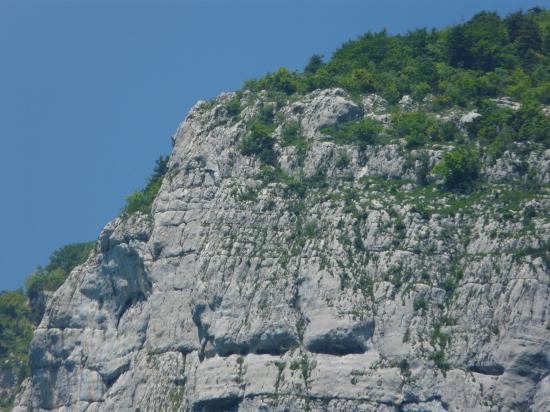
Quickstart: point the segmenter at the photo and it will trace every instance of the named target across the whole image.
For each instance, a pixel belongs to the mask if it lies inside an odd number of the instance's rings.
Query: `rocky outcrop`
[[[17,384],[17,377],[11,367],[2,365],[0,368],[0,399],[7,399],[12,398],[14,390]]]
[[[547,410],[550,402],[550,336],[548,246],[550,201],[544,188],[536,197],[515,198],[510,205],[504,164],[485,164],[486,194],[457,198],[416,184],[418,169],[433,166],[448,148],[443,146],[409,151],[401,142],[363,148],[335,144],[326,140],[321,128],[363,116],[386,115],[384,102],[377,98],[364,99],[362,105],[353,101],[340,89],[317,92],[277,107],[277,122],[298,121],[309,148],[274,145],[284,178],[267,179],[258,159],[241,155],[238,144],[247,132],[246,124],[270,98],[267,94],[244,94],[240,119],[232,118],[224,107],[234,94],[225,93],[212,103],[197,103],[176,132],[168,170],[149,217],[141,214],[115,219],[105,227],[89,260],[75,270],[51,300],[31,345],[32,376],[19,396],[16,410],[133,411],[223,411],[288,411],[303,410],[344,411]],[[517,179],[534,174],[548,184],[549,152],[530,154],[527,170],[517,171]],[[408,111],[417,107],[407,100]]]

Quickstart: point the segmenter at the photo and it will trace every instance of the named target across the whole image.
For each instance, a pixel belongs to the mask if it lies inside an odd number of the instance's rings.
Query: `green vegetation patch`
[[[86,260],[94,246],[96,242],[87,242],[67,245],[58,249],[52,254],[46,267],[40,267],[25,280],[26,290],[6,291],[0,292],[0,365],[12,373],[14,380],[14,386],[16,391],[19,384],[28,376],[30,371],[28,365],[29,347],[34,329],[40,321],[44,313],[46,301],[45,292],[53,292],[64,282],[72,269]],[[0,408],[9,408],[13,401],[13,396],[0,400]]]
[[[338,144],[351,144],[363,147],[379,143],[380,135],[383,129],[382,123],[373,119],[365,118],[358,121],[342,123],[323,129],[323,133],[327,136],[326,140],[332,141]]]
[[[281,141],[280,143],[282,147],[290,146],[294,146],[303,149],[309,149],[310,143],[301,133],[301,129],[300,124],[296,121],[291,121],[284,125],[282,131]]]
[[[433,115],[423,112],[412,112],[410,113],[398,113],[393,116],[392,121],[392,130],[395,136],[399,138],[405,138],[407,148],[417,148],[425,145],[429,143],[444,142],[454,141],[460,137],[460,132],[456,125],[452,122],[441,122]]]
[[[435,173],[439,174],[443,177],[445,186],[449,189],[465,189],[471,186],[473,181],[478,178],[481,167],[481,163],[479,153],[473,147],[463,146],[453,149],[445,154],[441,162],[436,165],[434,169]]]
[[[139,212],[146,214],[150,213],[152,204],[159,191],[164,177],[168,169],[167,162],[168,164],[168,157],[160,156],[156,162],[154,170],[146,185],[143,189],[134,192],[126,198],[126,204],[123,208],[122,212],[122,216],[127,217],[136,213]]]

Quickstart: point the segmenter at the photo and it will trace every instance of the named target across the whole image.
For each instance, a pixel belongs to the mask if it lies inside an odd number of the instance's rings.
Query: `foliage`
[[[15,384],[18,385],[28,374],[28,347],[32,337],[33,327],[30,310],[27,305],[25,294],[20,290],[15,291],[5,291],[0,293],[0,363],[4,368],[9,369],[15,374]],[[0,407],[7,407],[11,399],[0,400]]]
[[[443,176],[445,186],[449,189],[464,189],[479,176],[481,164],[478,152],[474,148],[464,146],[456,148],[445,154],[441,162],[435,166],[434,171]]]
[[[331,87],[342,87],[352,94],[376,92],[384,97],[391,103],[396,103],[403,94],[411,94],[417,101],[431,93],[435,104],[446,106],[454,104],[465,105],[475,99],[505,95],[521,100],[528,96],[542,103],[549,99],[550,75],[550,11],[539,8],[525,12],[514,13],[504,18],[493,12],[481,12],[465,23],[441,30],[418,29],[402,35],[390,35],[384,30],[377,33],[369,32],[352,41],[346,43],[336,51],[328,62],[323,62],[322,56],[313,55],[301,74],[283,68],[260,79],[246,82],[243,88],[257,91],[263,89],[288,95]]]
[[[415,298],[413,302],[413,309],[416,313],[418,311],[422,311],[426,310],[428,303],[427,305],[427,300],[422,296]]]
[[[149,179],[146,185],[143,189],[134,192],[126,197],[126,204],[122,211],[122,216],[127,217],[138,212],[146,214],[150,213],[151,206],[161,186],[164,176],[168,169],[168,157],[161,156],[157,159],[152,176]]]
[[[229,116],[230,116],[235,119],[240,115],[241,109],[241,97],[240,93],[237,93],[227,104],[226,108]]]
[[[382,123],[373,119],[365,118],[358,121],[352,122],[341,123],[331,127],[326,128],[322,131],[327,135],[327,139],[339,144],[355,144],[364,147],[368,145],[376,144],[382,129]]]
[[[335,165],[338,169],[344,169],[349,166],[350,162],[350,157],[345,153],[340,153],[337,158]]]
[[[38,323],[42,317],[45,307],[45,300],[44,291],[55,291],[65,280],[71,271],[77,266],[85,261],[93,248],[96,242],[81,243],[69,244],[58,249],[51,255],[46,268],[38,267],[36,271],[25,280],[26,292],[29,302],[29,306],[31,310],[31,317],[34,322]]]
[[[271,165],[275,165],[277,158],[274,148],[274,140],[272,136],[273,130],[274,128],[270,125],[261,122],[257,120],[251,123],[249,127],[249,133],[243,138],[239,147],[242,154],[248,156],[255,156],[261,160],[264,164]]]
[[[415,148],[420,147],[430,142],[446,142],[455,140],[459,134],[459,130],[453,122],[440,122],[433,116],[423,112],[413,112],[411,113],[399,113],[394,116],[393,125],[393,132],[397,137],[406,139],[408,148]]]
[[[450,366],[446,359],[444,351],[440,350],[441,351],[434,352],[431,356],[431,358],[434,362],[437,367],[444,373],[450,368]]]
[[[45,304],[45,292],[49,291],[53,292],[63,283],[72,269],[83,262],[88,256],[95,242],[68,244],[56,250],[50,257],[48,264],[44,268],[40,267],[25,280],[26,291],[21,290],[0,292],[0,365],[14,374],[15,380],[14,384],[18,385],[29,375],[28,358],[29,346],[33,331],[43,316]],[[13,399],[8,398],[0,400],[0,407],[8,407]]]
[[[284,125],[282,132],[281,142],[280,143],[282,147],[289,146],[294,146],[305,149],[309,146],[309,142],[301,135],[301,131],[300,124],[295,121],[291,121]]]
[[[46,271],[62,270],[66,273],[68,273],[77,266],[85,261],[95,244],[95,242],[87,242],[83,243],[75,243],[66,245],[54,251],[52,255],[50,256],[48,264],[45,268]]]
[[[307,75],[315,75],[323,65],[323,56],[318,54],[313,54],[315,55],[312,55],[308,63],[304,69],[304,73]]]
[[[281,92],[288,95],[295,93],[298,89],[300,80],[300,75],[297,73],[289,71],[287,68],[281,67],[274,73],[270,73],[260,80],[248,80],[243,88],[255,91],[264,90],[270,90],[276,92]]]

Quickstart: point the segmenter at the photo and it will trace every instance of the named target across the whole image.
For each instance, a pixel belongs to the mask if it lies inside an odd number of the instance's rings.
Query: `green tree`
[[[0,365],[4,368],[12,371],[15,376],[15,385],[19,385],[29,372],[28,365],[28,350],[31,339],[34,326],[30,318],[31,313],[27,305],[26,295],[20,290],[0,292]],[[13,398],[9,397],[0,400],[0,407],[9,407]]]
[[[323,66],[323,56],[318,54],[313,54],[310,58],[308,63],[304,69],[304,74],[311,76],[317,73],[319,69]]]
[[[298,87],[298,79],[297,75],[289,71],[287,68],[282,67],[269,78],[268,82],[269,88],[278,91],[283,92],[290,95],[296,92]]]
[[[512,14],[507,17],[505,21],[510,41],[513,43],[520,57],[525,64],[534,64],[537,59],[537,54],[543,50],[543,40],[538,26],[533,19],[531,14],[525,15],[521,11]]]
[[[271,165],[275,165],[277,160],[276,154],[274,150],[274,140],[272,136],[273,127],[256,121],[251,124],[249,128],[249,132],[243,139],[239,147],[242,154],[248,156],[257,156],[264,164]]]
[[[473,44],[472,40],[467,35],[464,26],[460,25],[451,29],[448,42],[448,50],[449,62],[452,66],[464,68],[470,68],[473,64],[473,57],[470,50]]]
[[[83,262],[88,256],[95,244],[95,242],[86,242],[84,243],[75,243],[66,245],[54,251],[52,255],[50,256],[48,264],[45,269],[47,271],[53,271],[61,268],[63,271],[68,273],[75,267]]]
[[[142,189],[134,192],[126,197],[126,204],[122,211],[122,216],[127,217],[135,213],[140,212],[145,214],[150,213],[151,206],[161,186],[164,176],[168,169],[168,157],[161,156],[156,161],[153,173],[148,180],[146,186]]]
[[[375,120],[366,118],[358,121],[339,124],[335,126],[324,129],[323,132],[329,136],[328,139],[340,144],[355,144],[363,147],[369,145],[378,143],[378,139],[381,131],[382,131],[382,124]]]
[[[447,188],[451,190],[458,189],[467,189],[474,180],[478,178],[481,168],[481,164],[478,152],[474,148],[462,146],[464,147],[458,147],[445,154],[443,158],[435,167],[434,172],[441,175],[444,179],[444,183]]]

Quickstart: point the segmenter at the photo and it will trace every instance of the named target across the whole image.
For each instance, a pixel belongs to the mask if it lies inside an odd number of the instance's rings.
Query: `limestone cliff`
[[[323,128],[368,117],[391,125],[391,115],[384,100],[371,94],[355,100],[339,89],[329,89],[274,103],[268,93],[244,93],[240,99],[240,116],[231,115],[227,108],[235,95],[227,92],[210,102],[198,102],[175,133],[169,167],[149,215],[139,213],[115,219],[104,228],[88,261],[75,269],[51,299],[31,344],[31,375],[18,398],[15,410],[96,411],[445,411],[550,410],[550,359],[549,272],[548,267],[550,150],[506,152],[494,162],[482,157],[483,190],[463,194],[441,190],[430,170],[451,147],[443,144],[411,149],[402,140],[363,146],[333,142]],[[273,114],[276,167],[263,164],[259,157],[243,155],[240,145],[249,131],[249,123],[268,107]],[[298,123],[303,145],[280,144],[285,126]],[[455,111],[440,116],[461,128],[477,114]],[[527,179],[537,184],[537,191],[519,194],[512,183],[527,184]],[[404,98],[400,110],[420,110],[422,104]]]

